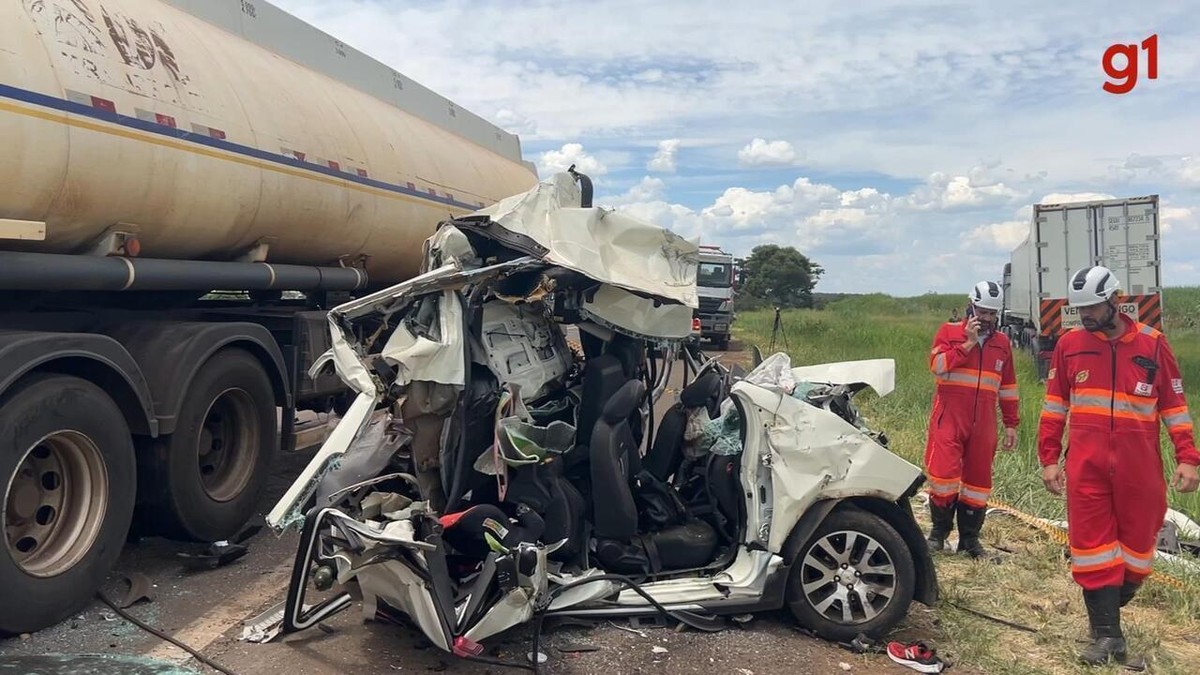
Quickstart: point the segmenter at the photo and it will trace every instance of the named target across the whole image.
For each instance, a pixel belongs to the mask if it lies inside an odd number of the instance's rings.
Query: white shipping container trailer
[[[116,561],[132,522],[148,532],[189,540],[218,541],[237,534],[257,508],[274,451],[294,447],[296,411],[338,411],[348,404],[347,389],[333,373],[309,377],[306,370],[331,343],[325,311],[336,303],[406,279],[419,272],[423,243],[440,222],[529,189],[538,181],[515,136],[262,0],[8,0],[0,7],[0,309],[0,634],[36,631],[71,615],[91,598]]]
[[[1005,306],[1002,322],[1005,332],[1019,344],[1031,350],[1038,362],[1040,375],[1044,379],[1056,341],[1062,334],[1080,324],[1077,313],[1067,306],[1068,285],[1072,274],[1084,266],[1099,264],[1110,268],[1120,280],[1123,292],[1120,311],[1162,331],[1161,265],[1159,199],[1157,195],[1141,197],[1034,205],[1029,236],[1013,250],[1004,272]]]

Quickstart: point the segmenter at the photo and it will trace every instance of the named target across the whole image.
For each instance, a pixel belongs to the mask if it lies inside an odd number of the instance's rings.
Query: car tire
[[[789,572],[786,602],[789,609],[799,624],[832,641],[850,641],[860,633],[878,638],[906,616],[915,592],[916,568],[912,554],[902,536],[887,522],[873,513],[842,507],[832,511],[800,549]]]
[[[153,531],[173,539],[204,542],[224,540],[236,535],[252,516],[263,493],[278,439],[274,392],[268,376],[258,359],[244,349],[226,348],[205,362],[193,379],[179,413],[177,425],[172,435],[155,440],[153,450],[143,458],[143,487],[149,496],[141,513]]]
[[[137,484],[134,448],[128,425],[119,407],[101,388],[81,378],[54,374],[37,374],[26,378],[0,398],[0,504],[5,507],[0,537],[0,634],[32,633],[58,623],[82,609],[101,586],[122,552],[132,518]]]

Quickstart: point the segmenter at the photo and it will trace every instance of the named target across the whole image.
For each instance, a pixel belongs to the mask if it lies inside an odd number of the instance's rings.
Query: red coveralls
[[[1017,427],[1019,422],[1019,400],[1010,340],[1003,333],[995,332],[981,345],[967,342],[965,320],[944,324],[935,336],[930,361],[930,368],[936,379],[936,391],[931,414],[924,461],[929,485],[930,500],[939,506],[952,507],[957,500],[972,508],[985,508],[991,493],[993,461],[998,439],[996,417],[997,400],[1006,427]]]
[[[1177,361],[1165,337],[1159,331],[1119,314],[1127,332],[1111,343],[1102,333],[1076,328],[1064,335],[1056,346],[1047,380],[1045,401],[1039,424],[1039,459],[1043,468],[1057,463],[1062,452],[1062,432],[1069,419],[1068,448],[1065,467],[1069,532],[1073,579],[1086,590],[1143,581],[1150,573],[1157,540],[1166,512],[1166,483],[1159,439],[1160,418],[1169,431],[1177,462],[1200,465]],[[1134,360],[1148,359],[1158,365],[1151,371]]]

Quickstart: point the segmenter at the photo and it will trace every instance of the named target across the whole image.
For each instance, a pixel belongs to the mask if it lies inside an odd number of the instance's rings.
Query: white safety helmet
[[[1081,269],[1073,275],[1069,284],[1068,295],[1068,304],[1072,307],[1082,307],[1094,305],[1105,302],[1112,299],[1120,287],[1119,279],[1107,268],[1103,266],[1094,266]]]
[[[1003,291],[999,284],[989,281],[981,281],[974,286],[968,297],[972,304],[976,307],[999,312],[1003,310]]]

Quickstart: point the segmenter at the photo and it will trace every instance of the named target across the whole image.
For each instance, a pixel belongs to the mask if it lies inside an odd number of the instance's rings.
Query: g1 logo
[[[1138,63],[1139,50],[1145,50],[1147,57],[1147,78],[1152,80],[1157,79],[1158,40],[1156,33],[1143,40],[1140,45],[1116,43],[1109,46],[1103,54],[1102,65],[1106,75],[1111,79],[1103,84],[1103,89],[1108,93],[1120,95],[1125,94],[1133,90],[1137,83],[1139,70]],[[1117,56],[1124,56],[1124,67],[1118,68],[1114,62]]]

